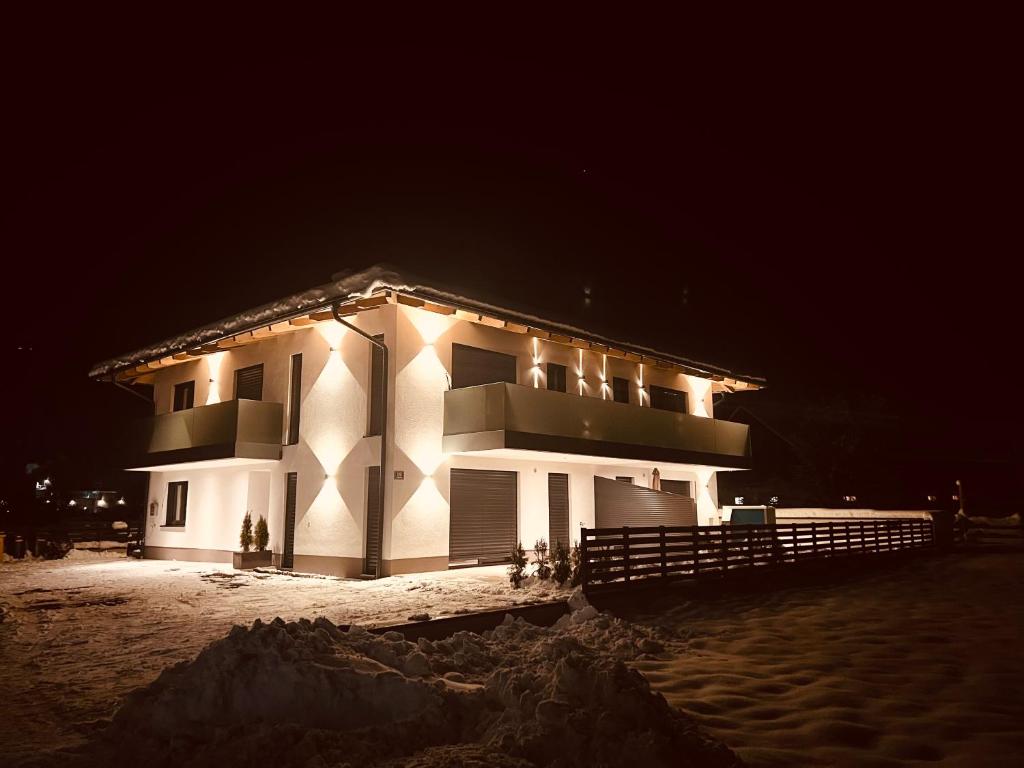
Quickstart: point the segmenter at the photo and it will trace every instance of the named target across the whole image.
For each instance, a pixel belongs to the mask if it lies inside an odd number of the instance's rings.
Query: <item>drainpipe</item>
[[[331,310],[334,318],[337,322],[356,333],[381,350],[382,354],[381,406],[382,410],[381,431],[379,501],[380,525],[378,529],[376,546],[378,554],[375,569],[374,578],[380,578],[383,555],[383,538],[385,507],[385,487],[387,475],[386,471],[388,410],[387,405],[388,370],[389,355],[387,346],[370,335],[347,321],[340,315],[337,303],[331,303]],[[372,357],[371,359],[371,380],[372,378]]]

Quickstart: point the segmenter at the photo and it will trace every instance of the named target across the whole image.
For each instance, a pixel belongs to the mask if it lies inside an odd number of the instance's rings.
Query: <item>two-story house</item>
[[[748,426],[713,419],[713,393],[762,386],[763,381],[490,304],[376,267],[95,366],[89,375],[127,387],[139,382],[152,385],[155,413],[126,439],[128,468],[149,473],[149,507],[145,529],[145,557],[230,562],[245,511],[268,518],[275,564],[296,570],[357,577],[433,570],[503,561],[520,540],[528,550],[540,538],[572,545],[581,526],[712,524],[717,521],[716,473],[751,467]]]

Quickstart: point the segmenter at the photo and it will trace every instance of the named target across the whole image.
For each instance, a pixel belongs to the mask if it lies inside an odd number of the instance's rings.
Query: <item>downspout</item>
[[[387,346],[370,335],[347,321],[340,315],[337,303],[331,303],[332,315],[337,322],[356,333],[381,350],[382,354],[381,401],[382,414],[381,423],[380,471],[379,494],[379,512],[381,519],[377,534],[376,548],[378,553],[374,576],[380,579],[383,556],[383,540],[385,509],[385,490],[387,474],[386,470],[388,419],[387,399],[389,354]],[[371,380],[372,378],[372,358],[371,360]]]

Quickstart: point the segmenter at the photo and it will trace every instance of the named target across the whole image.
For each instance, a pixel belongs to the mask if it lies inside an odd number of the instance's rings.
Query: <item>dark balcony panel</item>
[[[496,383],[445,392],[443,447],[446,452],[457,453],[505,448],[745,469],[751,467],[748,426],[742,424],[518,385]]]
[[[136,422],[126,441],[125,465],[132,469],[233,458],[260,460],[279,460],[281,456],[281,442],[284,407],[278,403],[247,400],[232,400],[164,414]]]

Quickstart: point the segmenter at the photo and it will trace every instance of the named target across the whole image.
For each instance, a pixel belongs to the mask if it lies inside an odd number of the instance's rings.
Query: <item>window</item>
[[[680,391],[654,385],[649,386],[651,408],[653,408],[681,413],[687,413],[687,397],[685,392]]]
[[[632,484],[634,483],[634,478],[631,476],[616,476],[616,481]]]
[[[188,481],[169,482],[168,487],[165,526],[181,527],[185,526],[187,504],[188,488]]]
[[[618,377],[613,377],[613,398],[615,402],[626,403],[630,403],[630,396],[629,379]]]
[[[252,366],[235,370],[235,399],[262,400],[263,380],[263,363]]]
[[[302,356],[301,353],[291,355],[291,375],[290,379],[288,428],[287,445],[296,445],[299,441],[300,413],[301,401]]]
[[[382,385],[384,373],[383,368],[384,361],[383,352],[375,343],[371,348],[371,373],[369,386],[370,390],[369,394],[368,435],[381,435],[385,410],[384,403],[384,394],[382,390]],[[384,335],[378,335],[373,338],[381,343],[384,339]]]
[[[562,392],[566,392],[566,366],[553,363],[547,363],[547,389]]]
[[[517,361],[515,356],[459,344],[452,344],[452,388],[461,388],[498,382],[517,383]]]
[[[194,397],[195,381],[188,381],[180,383],[174,385],[172,411],[179,411],[194,408]]]

